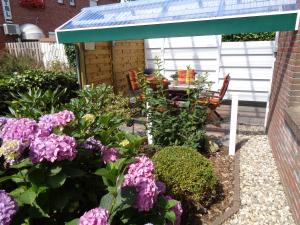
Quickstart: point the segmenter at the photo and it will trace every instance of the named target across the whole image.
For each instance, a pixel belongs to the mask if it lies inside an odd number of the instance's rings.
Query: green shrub
[[[48,114],[56,112],[60,110],[62,106],[61,99],[66,93],[66,88],[63,89],[59,87],[53,91],[49,90],[44,91],[43,89],[35,88],[29,89],[27,93],[18,93],[18,95],[14,95],[16,100],[9,102],[9,106],[10,116],[16,118],[23,118],[25,117],[37,119],[44,114]]]
[[[80,116],[80,117],[88,113],[96,115],[99,114],[104,114],[109,113],[120,120],[124,122],[128,120],[130,116],[129,99],[123,96],[124,95],[114,94],[113,87],[105,84],[101,84],[97,86],[92,86],[91,88],[81,89],[78,93],[78,97],[71,100],[69,104],[66,105],[66,108],[72,111]]]
[[[275,39],[275,32],[261,32],[257,33],[245,33],[239,34],[223,35],[222,37],[222,41],[225,42],[233,42],[250,41],[274,41]]]
[[[157,85],[157,89],[153,89],[151,84],[144,79],[144,74],[139,72],[139,77],[142,89],[144,100],[141,105],[141,107],[145,114],[148,115],[148,119],[151,124],[150,132],[153,137],[153,141],[155,145],[163,147],[174,145],[183,145],[201,149],[203,147],[201,143],[205,137],[205,124],[207,117],[207,105],[204,105],[198,100],[202,93],[207,91],[210,87],[210,82],[207,81],[207,76],[204,74],[199,76],[197,80],[193,82],[193,87],[186,90],[186,95],[185,100],[180,103],[176,99],[175,101],[171,101],[167,90],[161,85]],[[156,70],[154,71],[154,75],[159,84],[162,84],[164,78],[161,73],[162,69],[162,65],[160,60],[156,57]],[[180,107],[175,105],[180,104]]]
[[[195,150],[191,148],[185,147],[174,146],[164,148],[156,153],[152,158],[154,162],[157,176],[159,180],[163,181],[169,189],[170,193],[176,197],[183,200],[188,200],[205,204],[210,200],[215,193],[216,187],[218,182],[211,163],[203,156]]]
[[[51,71],[47,71],[40,69],[35,69],[33,70],[28,70],[20,74],[14,76],[10,78],[0,80],[0,97],[1,95],[0,104],[0,114],[3,114],[8,111],[8,106],[7,102],[14,100],[13,94],[22,93],[26,93],[29,88],[39,88],[45,91],[48,90],[55,90],[59,86],[67,89],[66,93],[61,99],[62,103],[69,102],[71,98],[76,97],[76,92],[79,88],[76,77],[73,73],[55,72]]]
[[[76,60],[76,49],[75,45],[71,44],[65,44],[65,50],[68,60],[70,66],[74,68],[76,68],[77,63]]]
[[[0,54],[0,78],[9,77],[10,77],[15,73],[22,73],[26,70],[39,68],[43,67],[41,65],[37,64],[35,60],[31,57],[27,55],[28,56],[19,56],[17,57],[12,55],[7,52],[5,52]]]

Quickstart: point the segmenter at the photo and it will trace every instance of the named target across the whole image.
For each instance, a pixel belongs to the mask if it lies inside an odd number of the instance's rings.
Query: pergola
[[[79,43],[109,41],[143,39],[174,37],[228,34],[258,32],[291,31],[298,30],[299,20],[299,12],[297,0],[138,0],[138,1],[91,7],[83,9],[79,14],[56,29],[56,36],[59,43]],[[235,148],[237,117],[238,99],[236,96],[232,98],[231,122],[230,129],[230,143],[229,150],[230,154],[234,154]]]

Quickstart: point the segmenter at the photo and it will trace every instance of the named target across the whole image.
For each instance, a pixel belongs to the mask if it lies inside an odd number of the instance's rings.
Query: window
[[[63,4],[64,2],[64,0],[58,0],[56,1],[60,4]]]
[[[75,6],[75,0],[69,0],[69,4],[72,6]]]
[[[90,0],[90,7],[97,6],[97,0]]]

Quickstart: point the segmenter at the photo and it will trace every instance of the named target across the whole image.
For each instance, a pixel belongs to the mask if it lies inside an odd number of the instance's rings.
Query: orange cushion
[[[140,88],[139,81],[138,83],[137,75],[136,71],[132,70],[129,70],[128,73],[128,75],[132,91],[138,91]]]
[[[196,72],[194,71],[196,70],[179,70],[178,72],[177,70],[178,82],[180,84],[192,84],[195,79]]]

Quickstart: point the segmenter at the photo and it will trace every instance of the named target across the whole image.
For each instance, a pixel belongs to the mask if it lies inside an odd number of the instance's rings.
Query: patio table
[[[168,87],[168,92],[171,97],[171,98],[178,97],[182,100],[187,94],[187,90],[190,89],[195,89],[196,87],[195,85],[181,84],[177,84],[171,83]]]

